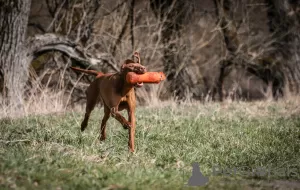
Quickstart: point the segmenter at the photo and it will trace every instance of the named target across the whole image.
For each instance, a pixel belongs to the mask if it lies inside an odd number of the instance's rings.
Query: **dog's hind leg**
[[[98,101],[98,98],[93,97],[92,89],[90,88],[89,87],[86,94],[87,96],[86,110],[85,114],[84,119],[81,124],[81,131],[84,131],[88,124],[88,122],[90,115]]]
[[[100,131],[101,136],[100,137],[100,141],[104,141],[106,138],[106,130],[105,132],[106,128],[106,123],[110,116],[110,110],[105,104],[104,107],[104,114],[101,124],[101,129],[100,127],[101,133]]]

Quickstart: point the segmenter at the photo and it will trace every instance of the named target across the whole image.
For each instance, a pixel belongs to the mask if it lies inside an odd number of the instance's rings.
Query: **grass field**
[[[136,151],[133,155],[127,151],[127,131],[113,119],[108,120],[107,139],[104,143],[99,143],[98,138],[100,121],[103,114],[101,109],[93,112],[89,125],[85,132],[81,133],[79,127],[83,114],[72,112],[39,116],[32,116],[16,120],[4,119],[0,120],[0,189],[145,189],[196,189],[185,185],[192,173],[192,162],[198,162],[201,170],[205,176],[209,177],[209,183],[200,189],[293,189],[300,188],[300,116],[298,108],[294,102],[284,103],[256,103],[234,103],[221,105],[217,103],[186,105],[171,105],[156,107],[138,107],[137,112]],[[278,171],[265,176],[236,174],[230,175],[213,175],[212,168],[216,166],[223,168],[250,168],[265,167]],[[291,173],[286,168],[293,168]]]

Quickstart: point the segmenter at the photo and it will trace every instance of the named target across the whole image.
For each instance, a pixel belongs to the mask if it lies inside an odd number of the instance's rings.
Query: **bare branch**
[[[27,42],[28,51],[27,56],[30,62],[37,57],[45,53],[53,51],[58,51],[71,58],[74,63],[84,68],[89,68],[97,70],[97,67],[101,67],[105,65],[109,65],[114,71],[120,71],[116,65],[113,61],[113,57],[109,54],[103,53],[96,55],[98,56],[93,56],[84,51],[82,47],[75,43],[71,40],[65,37],[53,34],[45,34],[43,35],[37,35],[28,39]]]
[[[48,27],[47,27],[46,31],[48,32],[52,27],[54,23],[57,19],[57,17],[58,17],[60,12],[62,8],[65,3],[65,0],[60,4],[59,8],[58,6],[56,6],[57,8],[55,11],[55,13],[52,21]]]

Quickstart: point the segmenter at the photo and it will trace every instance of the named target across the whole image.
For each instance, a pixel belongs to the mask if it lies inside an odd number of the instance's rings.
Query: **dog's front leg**
[[[110,109],[111,115],[111,116],[121,123],[122,125],[128,127],[126,128],[131,128],[131,123],[126,120],[118,111],[118,108],[117,107],[113,107]]]
[[[136,121],[134,113],[134,109],[132,109],[129,111],[129,115],[131,126],[129,129],[129,138],[128,145],[131,152],[134,152],[134,148],[135,132],[135,123]]]

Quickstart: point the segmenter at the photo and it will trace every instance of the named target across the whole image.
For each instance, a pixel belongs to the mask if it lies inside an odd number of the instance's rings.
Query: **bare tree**
[[[269,30],[273,35],[274,41],[272,44],[274,51],[273,56],[279,58],[284,62],[283,67],[283,71],[285,72],[286,82],[288,84],[289,90],[295,93],[299,93],[300,81],[300,33],[299,35],[300,27],[300,2],[296,0],[266,0],[268,7]]]
[[[119,70],[115,66],[109,54],[92,55],[86,52],[86,49],[83,48],[81,44],[86,42],[85,36],[90,34],[83,35],[80,26],[77,30],[77,35],[79,32],[79,37],[72,40],[64,36],[56,34],[46,33],[42,35],[36,35],[26,39],[26,32],[28,24],[28,19],[31,1],[29,0],[14,0],[6,1],[0,0],[0,17],[1,15],[0,22],[0,70],[1,91],[4,96],[7,97],[7,103],[11,104],[16,103],[18,105],[22,105],[23,96],[25,85],[28,79],[28,71],[29,65],[32,61],[32,60],[45,53],[55,51],[61,52],[61,53],[72,59],[72,64],[75,64],[85,68],[89,67],[95,69],[95,65],[100,66],[104,64],[109,65],[115,70]],[[92,28],[89,24],[80,25],[81,26],[86,26]],[[58,11],[54,11],[54,15],[59,15]],[[84,39],[80,44],[77,39]],[[91,14],[96,14],[92,12]]]
[[[226,56],[221,60],[220,65],[220,69],[218,78],[217,83],[217,91],[221,102],[223,99],[223,86],[225,78],[234,68],[240,68],[262,80],[262,81],[267,87],[271,89],[273,98],[277,99],[279,97],[283,97],[284,79],[284,73],[282,70],[282,63],[275,58],[269,58],[274,56],[274,54],[269,52],[254,60],[247,52],[244,52],[240,49],[241,45],[237,33],[240,23],[239,23],[233,19],[234,9],[235,5],[237,1],[225,0],[214,0],[217,9],[216,14],[218,17],[218,24],[219,24],[221,33],[223,37],[226,50]]]
[[[230,0],[215,0],[216,10],[216,15],[218,16],[218,20],[224,40],[227,51],[228,52],[226,56],[220,63],[220,67],[219,76],[217,80],[217,90],[219,97],[220,101],[223,101],[223,85],[225,77],[226,77],[232,68],[231,67],[238,51],[239,42],[237,36],[237,32],[236,23],[233,21],[232,16],[233,12],[232,8],[233,8],[232,4]]]
[[[189,2],[184,0],[169,0],[165,1],[159,0],[151,0],[150,3],[152,9],[156,17],[162,25],[162,29],[161,33],[162,37],[162,43],[164,46],[163,52],[164,72],[166,73],[168,81],[170,81],[170,92],[175,92],[175,96],[180,99],[185,98],[187,92],[192,92],[191,84],[193,83],[189,74],[186,64],[190,62],[189,57],[189,51],[188,47],[180,47],[179,40],[181,37],[182,29],[186,24],[191,13],[192,12],[191,7]]]

